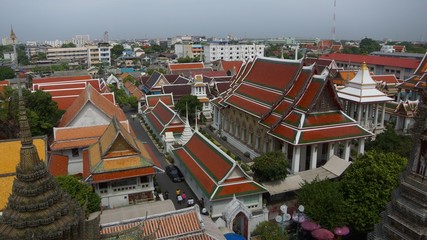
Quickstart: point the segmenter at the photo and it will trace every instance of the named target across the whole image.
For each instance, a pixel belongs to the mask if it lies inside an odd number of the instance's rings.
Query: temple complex
[[[305,67],[302,60],[285,60],[261,57],[257,57],[240,69],[239,73],[233,78],[230,89],[212,101],[214,106],[212,127],[217,128],[221,136],[241,151],[252,158],[271,151],[283,151],[290,162],[292,173],[318,168],[326,163],[335,154],[345,161],[349,161],[352,142],[363,141],[367,137],[373,136],[370,132],[344,113],[332,82],[328,78],[328,73],[315,75],[316,63]],[[363,153],[363,144],[359,144],[358,153]]]

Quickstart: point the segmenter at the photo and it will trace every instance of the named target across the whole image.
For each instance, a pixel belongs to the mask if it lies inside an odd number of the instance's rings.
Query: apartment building
[[[241,45],[219,44],[211,44],[204,47],[204,62],[209,63],[218,60],[234,61],[235,60],[247,60],[255,58],[255,56],[264,56],[265,45],[254,45],[256,44],[248,45]]]
[[[55,61],[64,61],[88,63],[88,67],[101,63],[101,62],[108,63],[108,65],[111,65],[111,48],[108,43],[100,43],[96,45],[84,47],[64,48],[51,48],[47,49],[47,59]]]
[[[180,58],[183,57],[183,58],[187,57],[194,58],[199,57],[200,59],[203,55],[203,46],[200,44],[175,44],[175,53],[179,59]]]

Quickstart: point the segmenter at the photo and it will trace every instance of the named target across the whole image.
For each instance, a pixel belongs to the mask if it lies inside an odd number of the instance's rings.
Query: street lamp
[[[281,214],[283,215],[277,215],[275,219],[277,223],[279,223],[281,226],[281,232],[283,236],[285,232],[285,226],[287,222],[291,219],[291,215],[287,213],[287,208],[288,208],[285,204],[280,206]]]
[[[294,213],[292,217],[292,220],[297,223],[297,228],[296,232],[297,236],[297,239],[299,239],[299,228],[301,223],[307,220],[304,214],[304,207],[305,206],[301,205],[297,208],[299,209],[295,212]]]

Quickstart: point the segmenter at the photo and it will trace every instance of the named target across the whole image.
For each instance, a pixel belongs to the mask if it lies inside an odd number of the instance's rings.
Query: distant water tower
[[[103,41],[108,43],[109,41],[109,36],[108,31],[106,31],[104,32]]]

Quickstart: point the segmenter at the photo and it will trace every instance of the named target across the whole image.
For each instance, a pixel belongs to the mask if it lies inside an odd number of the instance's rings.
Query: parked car
[[[184,180],[184,176],[183,175],[179,169],[179,168],[173,165],[168,165],[165,169],[166,172],[170,179],[174,182],[180,182]]]

